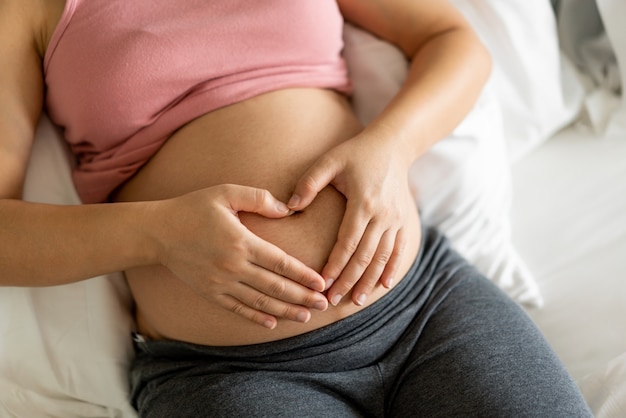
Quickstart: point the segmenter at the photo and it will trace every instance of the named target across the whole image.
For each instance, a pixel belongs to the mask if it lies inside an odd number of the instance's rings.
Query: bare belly
[[[323,153],[362,130],[344,97],[330,91],[313,89],[289,89],[266,94],[207,114],[191,122],[176,132],[142,170],[121,188],[116,198],[121,201],[152,200],[167,198],[202,188],[225,183],[248,185],[267,189],[284,202],[288,199],[299,176]],[[348,295],[337,307],[330,307],[326,312],[312,311],[312,320],[303,324],[280,319],[275,330],[265,329],[201,298],[163,266],[149,266],[126,271],[126,277],[135,300],[138,330],[154,339],[166,338],[208,345],[237,345],[267,342],[300,334],[329,324],[363,309],[351,302]],[[252,214],[241,214],[241,220],[252,232],[273,243],[318,271],[323,267],[333,246],[345,208],[345,198],[332,187],[326,187],[306,211],[283,219],[268,219]],[[405,222],[415,233],[411,234],[400,273],[407,272],[418,250],[420,239],[419,223],[416,212]],[[388,291],[379,285],[366,303],[371,304]]]

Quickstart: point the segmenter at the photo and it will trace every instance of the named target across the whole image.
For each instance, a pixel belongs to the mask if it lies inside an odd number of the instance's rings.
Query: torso
[[[67,0],[64,12],[49,43],[44,61],[46,91],[45,104],[52,120],[63,127],[65,138],[78,161],[72,175],[79,196],[86,204],[105,201],[112,191],[136,172],[179,127],[206,113],[275,90],[297,87],[331,88],[347,92],[350,88],[345,63],[341,58],[343,20],[335,0],[266,0],[258,3],[242,0],[216,1],[180,0],[176,2],[165,0]]]
[[[314,160],[335,145],[353,136],[361,130],[345,97],[329,90],[311,89],[286,89],[264,94],[206,114],[181,127],[137,174],[120,188],[115,198],[125,201],[160,199],[219,184],[232,183],[266,188],[283,201],[289,198],[296,180]],[[363,307],[356,306],[347,295],[339,305],[324,312],[312,311],[312,319],[305,324],[282,320],[274,330],[265,329],[210,303],[193,292],[164,267],[152,266],[126,271],[126,277],[136,303],[137,324],[139,331],[152,338],[167,338],[208,345],[235,345],[261,343],[301,334],[336,321],[354,313],[380,298],[387,290],[379,285]],[[345,198],[332,187],[326,187],[311,206],[301,213],[284,219],[274,220],[243,213],[240,220],[253,232],[320,271],[334,243],[345,208]],[[399,273],[403,275],[409,268],[418,250],[420,239],[420,226],[416,210],[406,221],[411,234]],[[43,34],[45,46],[63,10],[64,0],[49,0],[46,4],[48,19]]]
[[[351,137],[361,130],[345,97],[331,91],[316,89],[292,89],[269,93],[208,114],[181,128],[137,175],[123,187],[117,197],[121,200],[146,200],[167,198],[201,188],[224,183],[233,183],[266,188],[283,201],[288,199],[297,179],[316,158],[335,145]],[[312,311],[312,319],[305,324],[281,320],[275,330],[267,330],[208,302],[194,293],[165,268],[155,266],[127,271],[126,276],[136,302],[139,330],[152,338],[168,338],[209,345],[235,345],[259,343],[288,337],[327,325],[362,309],[351,301],[349,295],[336,307],[331,307],[325,312]],[[320,271],[336,241],[336,236],[345,208],[345,198],[331,186],[321,192],[312,205],[300,214],[278,220],[264,218],[249,214],[241,216],[242,222],[253,232]],[[409,230],[413,230],[400,272],[404,274],[409,268],[417,252],[420,240],[419,224],[416,212],[406,220]],[[371,304],[387,291],[379,285],[367,301]]]

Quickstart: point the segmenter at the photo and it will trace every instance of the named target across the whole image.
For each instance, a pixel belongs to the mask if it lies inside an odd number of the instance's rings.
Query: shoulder
[[[26,44],[30,46],[35,47],[38,53],[43,56],[49,40],[64,9],[65,0],[0,0],[0,34],[3,39],[9,39],[13,42],[22,45]],[[11,35],[8,38],[4,35]]]

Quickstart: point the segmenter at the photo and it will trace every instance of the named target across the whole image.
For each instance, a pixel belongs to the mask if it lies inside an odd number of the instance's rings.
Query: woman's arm
[[[338,0],[342,12],[347,20],[398,46],[410,60],[411,64],[407,78],[402,88],[382,113],[367,127],[366,131],[382,130],[392,132],[394,144],[402,149],[410,164],[436,142],[450,133],[463,119],[474,105],[490,73],[491,67],[490,55],[464,17],[446,0]]]
[[[119,248],[119,238],[130,239],[132,229],[127,227],[131,209],[123,208],[106,210],[94,207],[58,207],[34,204],[20,201],[23,185],[36,125],[41,114],[43,93],[42,57],[45,49],[44,42],[45,15],[36,1],[0,0],[0,111],[0,285],[40,286],[64,283],[130,266],[130,260],[120,260],[125,257],[133,258],[137,255],[127,250],[116,256],[106,255],[114,248]]]
[[[2,199],[0,205],[0,285],[17,286],[47,286],[69,283],[103,274],[121,270],[150,262],[154,246],[146,238],[142,239],[137,220],[142,217],[140,205],[116,205],[62,206],[31,203],[18,200]]]
[[[38,0],[0,0],[0,141],[0,285],[23,286],[45,286],[63,284],[148,264],[161,264],[171,269],[188,285],[220,306],[270,328],[276,326],[276,317],[302,321],[311,317],[308,308],[325,309],[324,282],[320,275],[283,251],[255,236],[242,225],[237,215],[238,211],[254,212],[273,219],[289,215],[288,208],[266,191],[238,186],[220,186],[165,201],[68,206],[45,205],[21,201],[22,190],[36,126],[41,114],[43,99],[42,59],[44,55],[47,23],[46,14]]]
[[[402,255],[405,234],[414,232],[402,228],[405,210],[414,210],[412,200],[408,195],[407,173],[412,162],[456,127],[472,107],[489,75],[491,62],[488,53],[462,15],[445,0],[337,0],[341,10],[347,20],[398,46],[411,61],[409,74],[400,91],[379,116],[356,137],[332,150],[317,161],[301,178],[289,203],[291,210],[302,210],[311,202],[319,190],[331,183],[348,198],[347,209],[336,244],[322,273],[323,277],[337,279],[327,294],[333,304],[353,289],[353,301],[362,303],[377,282],[390,286]]]
[[[0,202],[0,285],[25,286],[46,286],[68,283],[111,272],[126,270],[137,266],[161,264],[176,274],[178,278],[204,297],[223,307],[269,328],[276,326],[276,316],[302,322],[310,318],[309,308],[324,310],[328,306],[322,293],[324,282],[316,272],[278,248],[260,239],[244,227],[237,215],[240,210],[274,218],[288,216],[288,208],[266,191],[245,186],[221,185],[167,200],[146,202],[64,206],[38,204],[6,199]]]
[[[33,8],[30,1],[0,0],[0,72],[0,197],[19,198],[21,195],[27,162],[29,157],[36,124],[41,112],[43,97],[43,80],[41,70],[41,46],[36,40],[35,36],[38,23],[36,16],[30,12]]]

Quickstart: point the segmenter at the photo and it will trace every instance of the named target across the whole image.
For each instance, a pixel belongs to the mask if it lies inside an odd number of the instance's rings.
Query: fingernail
[[[392,287],[394,283],[394,279],[393,278],[389,278],[386,283],[386,287],[389,288],[391,288]]]
[[[327,290],[331,287],[335,280],[333,278],[330,278],[326,279],[326,285],[325,289]]]
[[[365,294],[360,294],[357,298],[357,300],[356,301],[359,306],[362,306],[365,302],[367,298],[367,295]]]
[[[318,301],[314,303],[313,308],[317,310],[322,311],[326,310],[327,306],[327,304],[326,300],[322,300],[324,301]]]
[[[341,300],[342,299],[342,295],[336,295],[331,299],[331,303],[333,306],[337,306]]]
[[[267,328],[269,329],[273,329],[275,325],[273,321],[269,320],[266,320],[263,325]]]
[[[309,319],[309,314],[305,312],[299,312],[296,317],[298,322],[307,322]]]
[[[288,207],[282,202],[277,202],[276,205],[276,209],[280,212],[284,213],[288,213],[290,211]]]
[[[299,204],[300,200],[300,198],[298,195],[294,194],[290,199],[288,203],[287,202],[287,206],[291,208],[295,207]]]
[[[312,283],[309,286],[311,289],[319,292],[323,292],[326,290],[324,282],[316,281]]]

